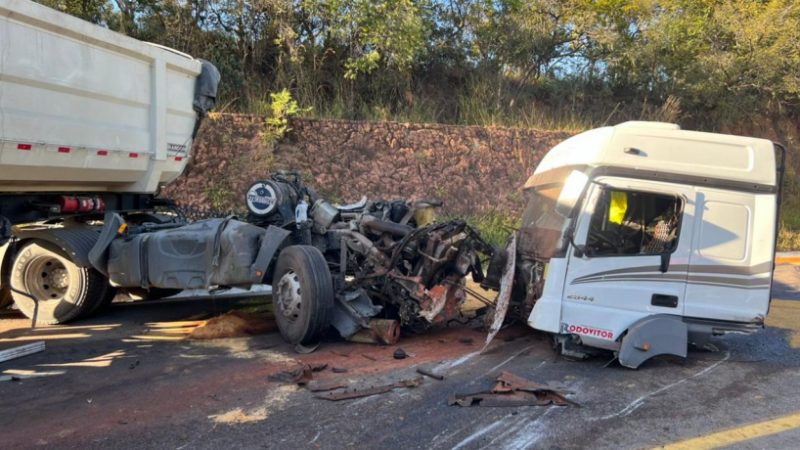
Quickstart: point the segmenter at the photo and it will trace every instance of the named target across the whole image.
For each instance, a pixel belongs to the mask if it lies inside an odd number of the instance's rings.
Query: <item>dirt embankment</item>
[[[363,193],[373,198],[436,198],[445,201],[445,213],[466,214],[496,209],[516,214],[524,204],[520,188],[547,150],[566,137],[568,133],[515,128],[327,120],[293,120],[291,133],[275,146],[263,142],[264,123],[259,117],[225,114],[205,122],[194,148],[194,156],[183,176],[163,191],[162,195],[173,198],[181,204],[202,210],[242,210],[244,191],[252,182],[265,177],[273,170],[299,170],[323,196],[338,202],[357,201]]]

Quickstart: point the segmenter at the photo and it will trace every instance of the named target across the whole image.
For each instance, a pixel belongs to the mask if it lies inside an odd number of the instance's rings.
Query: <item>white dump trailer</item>
[[[199,116],[194,106],[197,80],[203,69],[203,62],[174,50],[138,41],[26,0],[1,0],[0,5],[0,192],[86,192],[153,193],[159,185],[175,179],[185,167]]]
[[[153,295],[189,287],[202,287],[214,284],[237,285],[261,278],[248,272],[266,230],[235,221],[221,219],[187,226],[174,215],[156,213],[156,208],[170,205],[153,197],[158,188],[179,176],[186,165],[200,121],[215,102],[219,74],[212,64],[162,46],[141,42],[27,0],[0,0],[0,223],[2,304],[13,300],[22,312],[42,323],[59,323],[85,316],[111,300],[116,288],[143,289]],[[227,265],[221,270],[216,263],[221,259]],[[212,265],[220,270],[205,274]]]

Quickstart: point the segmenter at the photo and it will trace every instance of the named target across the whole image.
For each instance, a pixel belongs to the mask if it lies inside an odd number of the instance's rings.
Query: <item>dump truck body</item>
[[[136,40],[26,0],[3,0],[0,4],[0,164],[0,192],[99,192],[154,193],[160,184],[171,181],[183,171],[189,155],[198,112],[193,109],[197,81],[202,65],[200,61],[176,51]]]

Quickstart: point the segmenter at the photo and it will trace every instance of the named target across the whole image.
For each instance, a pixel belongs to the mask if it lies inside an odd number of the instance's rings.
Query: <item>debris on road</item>
[[[578,406],[578,404],[566,398],[566,394],[548,386],[539,384],[505,371],[497,377],[497,383],[491,391],[471,394],[453,394],[448,401],[448,405],[495,407],[504,406],[508,407],[519,406],[541,406],[550,405],[565,406],[569,405]]]
[[[315,397],[328,400],[335,401],[365,397],[388,392],[396,388],[411,388],[419,386],[422,382],[422,377],[413,377],[415,378],[402,379],[394,382],[382,384],[371,384],[364,382],[338,390],[334,390],[320,394],[315,395]]]
[[[32,343],[18,346],[0,351],[0,362],[3,362],[40,352],[45,350],[45,341],[38,341]]]
[[[234,310],[219,316],[204,321],[189,334],[189,339],[196,339],[200,340],[239,337],[243,337],[267,333],[276,330],[275,322],[266,318]]]
[[[290,382],[301,386],[306,385],[313,379],[313,373],[323,371],[328,367],[328,363],[320,363],[316,364],[303,364],[293,370],[280,372],[279,373],[268,376],[268,381],[279,382]]]
[[[416,370],[417,373],[436,379],[440,381],[444,380],[444,375],[433,372],[432,370],[425,367],[418,367]]]
[[[393,355],[394,359],[404,359],[408,356],[406,352],[401,348],[398,348],[394,351]]]

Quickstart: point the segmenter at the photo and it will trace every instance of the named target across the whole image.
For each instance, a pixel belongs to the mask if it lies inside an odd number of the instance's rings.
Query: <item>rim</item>
[[[301,312],[302,304],[301,289],[299,277],[293,270],[288,270],[280,279],[278,285],[277,294],[278,306],[284,318],[293,323],[299,319]]]
[[[38,256],[29,261],[25,271],[24,281],[27,292],[38,301],[55,301],[63,299],[69,288],[69,273],[62,261],[55,257],[49,256]]]

